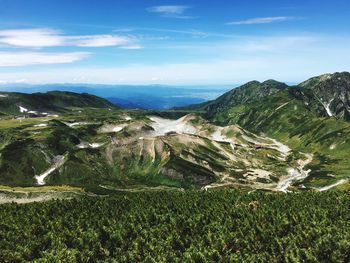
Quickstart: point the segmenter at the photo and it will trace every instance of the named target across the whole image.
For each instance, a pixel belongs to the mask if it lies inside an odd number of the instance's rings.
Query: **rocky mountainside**
[[[294,87],[289,87],[264,98],[250,103],[246,103],[234,106],[223,106],[222,110],[210,117],[211,121],[222,125],[237,124],[250,131],[274,138],[300,151],[305,151],[314,154],[310,175],[305,181],[305,186],[309,183],[315,185],[322,184],[326,181],[337,182],[337,178],[341,180],[347,180],[350,173],[350,164],[348,157],[350,146],[350,126],[348,116],[349,73],[337,73],[313,78]]]
[[[341,73],[327,74],[312,78],[298,85],[298,88],[302,98],[307,103],[314,106],[317,112],[324,116],[333,116],[350,121],[350,73],[346,72]]]
[[[78,93],[59,91],[52,91],[45,93],[36,93],[30,94],[10,92],[0,92],[0,113],[14,115],[45,115],[45,113],[55,113],[63,111],[67,108],[79,107],[82,108],[88,107],[99,108],[113,108],[116,106],[104,99],[96,96],[84,93]]]
[[[223,111],[227,107],[231,107],[246,103],[249,103],[253,101],[259,100],[265,97],[275,93],[288,87],[286,84],[273,80],[268,80],[263,82],[253,81],[249,82],[226,93],[221,96],[215,100],[200,104],[187,107],[185,107],[186,109],[197,110],[204,110],[208,116],[212,116],[219,112]]]

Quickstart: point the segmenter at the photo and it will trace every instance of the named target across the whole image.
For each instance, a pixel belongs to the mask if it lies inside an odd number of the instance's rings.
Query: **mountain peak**
[[[311,78],[299,84],[299,86],[304,87],[312,87],[321,83],[328,82],[328,81],[332,83],[333,85],[340,81],[344,81],[350,84],[350,73],[345,71],[343,72],[337,72],[330,74],[331,73],[324,74],[314,77]]]

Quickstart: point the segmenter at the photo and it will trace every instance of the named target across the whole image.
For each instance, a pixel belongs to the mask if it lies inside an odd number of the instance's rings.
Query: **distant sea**
[[[82,84],[56,84],[42,85],[14,84],[8,85],[2,84],[0,87],[0,91],[19,92],[27,93],[44,92],[55,90],[68,91],[83,93],[83,92],[93,94],[102,97],[123,108],[132,109],[130,108],[149,109],[154,109],[161,110],[184,106],[192,104],[199,103],[214,99],[237,86],[237,85],[185,86],[150,85],[144,86],[118,85],[104,85]]]

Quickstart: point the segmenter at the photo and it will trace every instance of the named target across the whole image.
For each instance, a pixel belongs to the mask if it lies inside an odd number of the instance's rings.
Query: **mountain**
[[[0,120],[0,184],[13,186],[60,185],[64,184],[89,189],[120,191],[165,187],[206,189],[221,187],[232,187],[244,189],[261,189],[273,191],[283,191],[313,189],[321,191],[337,187],[348,188],[350,169],[349,155],[350,143],[350,124],[347,119],[348,73],[335,73],[314,78],[295,86],[290,87],[285,84],[271,80],[260,83],[256,81],[250,82],[221,96],[217,100],[195,106],[190,110],[155,111],[137,110],[124,110],[110,107],[102,101],[102,107],[78,107],[64,98],[57,107],[62,110],[59,115],[38,117],[28,116],[24,119],[9,116],[5,119]],[[34,93],[30,105],[42,105]],[[330,106],[324,107],[323,101],[328,104],[332,100]],[[23,107],[29,104],[14,104]],[[205,115],[197,111],[206,111]],[[332,112],[330,117],[327,108]],[[82,100],[79,96],[79,106]]]
[[[46,184],[53,185],[67,184],[84,187],[107,187],[128,188],[138,186],[166,186],[188,188],[199,187],[210,188],[228,185],[245,188],[259,189],[282,190],[290,186],[290,176],[284,178],[285,172],[290,166],[300,170],[300,177],[305,172],[301,163],[309,161],[309,155],[299,152],[294,152],[286,146],[270,138],[254,134],[236,125],[221,127],[212,124],[194,114],[186,115],[178,119],[168,119],[158,116],[150,115],[138,111],[130,112],[115,110],[88,109],[78,113],[51,118],[29,118],[21,121],[12,120],[0,125],[1,136],[0,141],[1,160],[0,165],[0,184],[28,186]]]
[[[314,105],[317,112],[323,116],[333,116],[350,121],[350,73],[346,72],[341,73],[327,74],[312,78],[298,85],[301,97],[305,101],[310,105]]]
[[[123,108],[132,109],[150,109],[161,110],[193,104],[201,103],[216,98],[224,92],[230,90],[230,86],[222,85],[214,86],[210,85],[190,86],[147,85],[118,85],[86,84],[75,84],[71,83],[67,84],[50,84],[44,85],[14,84],[0,84],[0,90],[10,92],[33,93],[42,92],[42,93],[55,90],[65,91],[69,91],[77,93],[86,93],[95,95],[108,100]]]
[[[115,106],[111,102],[96,96],[85,93],[78,93],[58,91],[52,91],[45,93],[36,93],[30,94],[10,92],[0,92],[0,112],[4,114],[19,115],[31,114],[36,115],[44,115],[48,113],[55,113],[64,111],[68,108],[84,108],[88,107],[99,108],[114,108]]]
[[[347,180],[350,172],[350,164],[348,157],[350,146],[350,126],[348,117],[349,101],[349,73],[344,72],[318,76],[293,87],[288,87],[263,98],[248,103],[244,103],[232,106],[228,104],[222,104],[219,111],[214,114],[211,110],[207,108],[207,114],[210,120],[221,125],[239,125],[252,132],[274,138],[286,144],[296,150],[307,152],[313,155],[313,162],[307,167],[312,170],[303,184],[307,186],[314,185],[322,185],[326,182],[336,182],[340,180]]]
[[[257,102],[278,92],[283,91],[289,93],[289,95],[299,100],[304,102],[308,109],[323,117],[329,116],[330,117],[334,116],[346,120],[350,121],[350,73],[346,72],[337,73],[331,74],[326,74],[312,78],[295,86],[290,87],[283,83],[273,80],[268,80],[264,82],[252,81],[247,83],[224,94],[217,99],[200,104],[184,107],[184,109],[197,110],[204,111],[208,117],[212,117],[217,114],[235,106]]]
[[[212,116],[228,107],[231,107],[261,99],[265,97],[275,93],[288,87],[285,83],[283,83],[273,80],[268,80],[264,82],[253,81],[249,82],[226,93],[214,100],[204,103],[190,106],[183,108],[194,110],[204,110],[208,116]]]

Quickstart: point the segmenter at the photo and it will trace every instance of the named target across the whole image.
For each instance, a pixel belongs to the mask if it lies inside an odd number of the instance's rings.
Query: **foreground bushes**
[[[296,194],[252,193],[229,190],[218,190],[205,192],[150,192],[125,194],[107,198],[88,198],[28,204],[24,205],[8,204],[0,206],[0,262],[21,262],[26,261],[49,262],[177,262],[226,262],[230,261],[263,262],[348,262],[350,258],[350,195],[345,192],[335,192],[319,193],[307,192]]]

